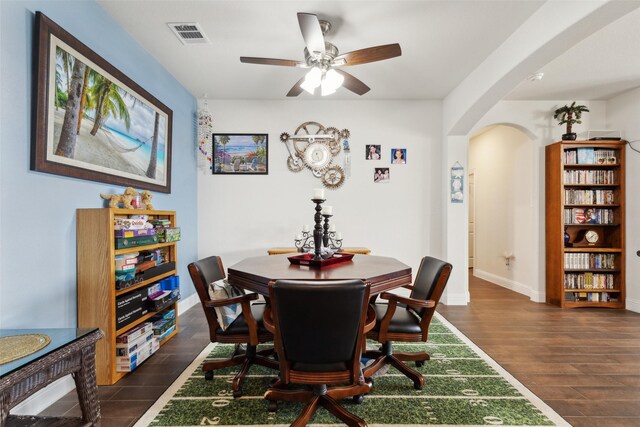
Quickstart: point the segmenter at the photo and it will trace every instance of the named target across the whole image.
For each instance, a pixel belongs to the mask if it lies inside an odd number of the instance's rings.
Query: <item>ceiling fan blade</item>
[[[306,76],[303,76],[290,90],[287,94],[286,96],[289,97],[294,97],[299,95],[302,93],[303,89],[301,85],[304,81]]]
[[[346,72],[339,69],[334,70],[345,78],[344,79],[342,86],[358,95],[362,95],[368,92],[370,89],[366,84],[352,75]]]
[[[240,57],[240,62],[246,63],[266,65],[287,66],[292,67],[307,68],[308,66],[305,62],[283,59],[266,58],[250,57]]]
[[[401,49],[399,43],[383,45],[357,50],[340,55],[335,58],[334,63],[340,64],[341,60],[345,63],[340,65],[350,66],[379,61],[401,56]]]
[[[325,54],[325,41],[319,21],[315,14],[305,13],[297,13],[300,28],[307,48],[310,54],[315,56],[314,53]]]

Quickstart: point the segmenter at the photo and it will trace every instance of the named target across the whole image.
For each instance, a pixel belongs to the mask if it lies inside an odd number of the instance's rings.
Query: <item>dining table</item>
[[[230,284],[255,292],[267,298],[269,294],[269,283],[278,280],[291,280],[318,281],[359,279],[370,285],[370,296],[376,296],[384,292],[410,284],[412,280],[412,272],[411,267],[392,257],[354,254],[351,260],[321,267],[317,267],[294,264],[288,259],[292,254],[283,254],[252,257],[247,258],[227,268],[227,279]]]

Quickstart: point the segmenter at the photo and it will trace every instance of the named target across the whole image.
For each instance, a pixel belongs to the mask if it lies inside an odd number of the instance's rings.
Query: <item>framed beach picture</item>
[[[31,170],[167,193],[171,193],[171,155],[172,111],[137,84],[43,14],[36,12],[37,39],[36,44],[37,67],[34,84],[34,110],[31,155]]]
[[[251,175],[268,174],[268,134],[248,134],[235,133],[233,134],[213,134],[213,174],[246,174]]]

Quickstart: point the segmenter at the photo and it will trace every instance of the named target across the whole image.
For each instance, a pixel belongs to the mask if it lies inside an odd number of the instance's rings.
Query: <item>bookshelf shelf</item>
[[[146,294],[145,287],[178,273],[175,268],[121,290],[116,290],[115,255],[129,254],[146,250],[162,249],[166,254],[169,262],[174,262],[177,266],[177,246],[176,242],[140,246],[115,250],[114,222],[115,218],[128,218],[132,215],[146,215],[151,219],[168,220],[172,227],[177,225],[175,211],[138,210],[111,208],[77,209],[76,215],[78,312],[78,327],[99,327],[105,334],[105,338],[96,343],[96,376],[98,385],[112,385],[128,373],[116,371],[116,337],[134,328],[159,313],[151,310],[147,313],[127,324],[121,321],[122,326],[118,327],[116,307],[118,300],[127,299],[127,295]],[[161,346],[178,333],[177,301],[160,311],[176,309],[176,330],[161,341]]]
[[[625,141],[607,141],[585,141],[557,142],[546,147],[546,296],[546,302],[565,308],[594,307],[625,308]]]

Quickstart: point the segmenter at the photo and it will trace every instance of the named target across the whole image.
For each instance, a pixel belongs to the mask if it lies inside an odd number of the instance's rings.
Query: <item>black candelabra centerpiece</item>
[[[315,198],[311,200],[316,204],[315,211],[314,219],[315,223],[313,235],[314,245],[314,260],[322,260],[322,240],[323,236],[322,217],[321,213],[322,209],[321,204],[324,203],[325,199]]]
[[[322,203],[326,202],[323,189],[315,189],[312,201],[315,205],[314,226],[313,230],[309,230],[309,226],[304,226],[302,230],[302,234],[298,234],[295,239],[295,245],[298,250],[302,252],[309,252],[313,251],[314,256],[313,260],[320,260],[331,257],[336,249],[341,248],[342,244],[341,233],[335,231],[335,227],[328,224],[332,215],[332,207],[328,206],[322,207]]]

